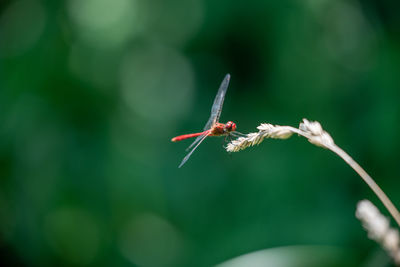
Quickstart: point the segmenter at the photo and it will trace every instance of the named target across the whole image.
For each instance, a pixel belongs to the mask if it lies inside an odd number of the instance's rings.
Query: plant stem
[[[352,169],[356,171],[359,175],[367,184],[378,197],[389,212],[399,226],[400,226],[400,213],[391,201],[384,192],[378,185],[358,163],[352,158],[343,150],[339,147],[336,144],[330,145],[323,146],[336,154],[346,162]],[[296,128],[288,126],[289,130],[309,139],[313,137],[309,134]]]
[[[339,146],[334,145],[327,148],[336,154],[340,157],[354,169],[367,184],[373,191],[381,201],[387,209],[399,226],[400,226],[400,214],[399,212],[384,192],[378,185],[359,164],[355,161],[343,150]]]
[[[304,119],[299,128],[295,128],[290,126],[284,126],[268,124],[262,124],[258,127],[259,131],[258,133],[252,133],[247,135],[247,137],[243,137],[237,138],[238,142],[236,143],[231,142],[232,146],[226,148],[230,152],[235,152],[243,149],[247,147],[261,143],[264,138],[272,138],[285,139],[292,135],[287,133],[295,133],[308,139],[310,143],[328,149],[336,154],[341,158],[352,168],[356,171],[378,197],[384,205],[398,225],[400,226],[400,213],[393,204],[384,192],[359,164],[355,161],[343,150],[335,144],[331,136],[322,129],[321,125],[317,122],[309,122],[308,120]]]

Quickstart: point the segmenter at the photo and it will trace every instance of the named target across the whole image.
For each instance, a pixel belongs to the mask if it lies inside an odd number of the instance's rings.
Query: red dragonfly
[[[181,135],[173,138],[172,137],[171,141],[175,142],[183,140],[190,138],[197,137],[193,143],[186,149],[190,151],[185,157],[180,164],[178,168],[182,167],[182,166],[189,158],[199,145],[209,136],[217,136],[242,135],[236,131],[236,125],[233,121],[229,121],[225,124],[218,122],[220,117],[226,92],[229,84],[230,79],[230,75],[227,74],[221,84],[218,91],[213,103],[210,117],[204,128],[202,132]]]

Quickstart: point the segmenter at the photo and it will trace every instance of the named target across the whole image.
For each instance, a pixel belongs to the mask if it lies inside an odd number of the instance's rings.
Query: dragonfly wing
[[[215,117],[211,116],[205,125],[203,129],[203,130],[207,130],[211,128],[214,124],[216,121]]]
[[[229,84],[230,78],[230,74],[227,74],[221,84],[218,91],[213,103],[211,111],[210,119],[209,119],[204,128],[204,130],[206,130],[210,129],[213,124],[219,121],[219,120],[223,105],[226,92]]]
[[[197,137],[194,142],[192,142],[188,148],[185,150],[188,151],[202,139],[203,135],[209,135],[207,134],[211,131],[208,130],[206,131],[204,131],[203,134]]]
[[[186,161],[190,158],[191,155],[196,149],[205,139],[208,135],[208,132],[203,135],[202,135],[197,138],[200,138],[198,142],[194,148],[187,154],[180,164],[178,168],[181,168]],[[195,140],[194,144],[196,142]]]

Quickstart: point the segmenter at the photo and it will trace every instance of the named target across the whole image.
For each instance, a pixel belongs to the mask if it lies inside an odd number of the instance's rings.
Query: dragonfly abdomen
[[[207,132],[209,132],[208,129],[207,131],[196,133],[188,134],[177,136],[171,139],[171,141],[175,142],[183,140],[190,138],[196,137],[202,135]]]

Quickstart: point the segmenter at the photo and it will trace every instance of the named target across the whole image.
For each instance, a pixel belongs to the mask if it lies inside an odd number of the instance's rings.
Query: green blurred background
[[[257,147],[229,155],[223,148],[223,138],[208,138],[181,169],[177,168],[190,142],[170,143],[172,136],[201,130],[208,118],[211,105],[219,85],[226,73],[233,75],[221,118],[221,122],[234,121],[242,133],[253,132],[261,122],[295,126],[304,118],[319,121],[341,147],[347,151],[373,176],[396,205],[400,206],[399,186],[400,114],[400,6],[398,1],[378,0],[287,0],[283,1],[173,0],[69,0],[65,1],[1,0],[0,7],[0,259],[2,266],[211,266],[250,252],[266,250],[276,258],[293,259],[294,263],[281,266],[303,266],[298,259],[306,254],[319,260],[313,266],[383,266],[390,261],[380,247],[369,239],[354,215],[357,201],[367,197],[384,211],[375,197],[357,175],[334,154],[311,145],[306,140],[294,136],[288,140],[267,140]],[[275,253],[280,247],[287,247],[288,253]]]

